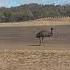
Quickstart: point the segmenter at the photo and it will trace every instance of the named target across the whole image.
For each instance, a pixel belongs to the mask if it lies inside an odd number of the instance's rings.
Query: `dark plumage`
[[[40,41],[40,46],[42,42],[43,44],[43,40],[45,37],[49,37],[53,36],[53,29],[52,27],[50,32],[48,32],[43,30],[39,32],[36,34],[36,39],[37,37]]]

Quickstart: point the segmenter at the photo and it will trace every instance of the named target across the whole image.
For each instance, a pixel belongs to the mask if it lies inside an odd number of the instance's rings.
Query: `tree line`
[[[69,16],[70,18],[70,5],[48,5],[34,4],[25,4],[20,6],[8,8],[2,7],[0,9],[0,22],[18,22],[23,21],[32,20],[40,18],[48,17],[52,17],[65,16]]]

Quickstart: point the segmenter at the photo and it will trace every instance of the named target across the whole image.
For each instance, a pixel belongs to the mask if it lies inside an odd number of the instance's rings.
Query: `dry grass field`
[[[57,17],[59,18],[56,17],[54,18],[44,18],[33,20],[31,20],[23,22],[16,22],[4,23],[0,23],[0,27],[18,27],[29,26],[27,27],[32,26],[42,26],[47,25],[45,26],[55,25],[53,26],[58,25],[70,25],[70,17]]]
[[[70,18],[64,19],[65,18],[57,20],[56,19],[52,20],[47,19],[47,22],[46,19],[41,19],[33,21],[24,22],[12,24],[13,23],[6,23],[0,24],[0,70],[70,70],[70,20],[69,20]],[[49,31],[52,26],[54,29],[54,34],[52,38],[45,38],[44,42],[40,47],[39,45],[39,41],[35,36],[35,35],[38,31],[43,30]]]
[[[0,51],[0,70],[70,70],[70,50],[3,50],[5,51]]]

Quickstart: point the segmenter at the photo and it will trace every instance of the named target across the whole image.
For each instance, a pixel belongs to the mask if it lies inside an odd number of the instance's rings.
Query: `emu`
[[[40,43],[41,46],[41,42],[42,44],[44,39],[46,37],[52,37],[53,35],[53,28],[51,28],[50,32],[45,31],[43,30],[39,31],[36,35],[36,38],[38,38]]]

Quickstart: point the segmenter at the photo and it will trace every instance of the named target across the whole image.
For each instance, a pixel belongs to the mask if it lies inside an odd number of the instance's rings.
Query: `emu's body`
[[[49,37],[53,36],[53,29],[52,27],[50,32],[45,31],[41,31],[36,34],[36,39],[37,37],[40,41],[40,46],[42,42],[43,44],[43,40],[45,37]]]

